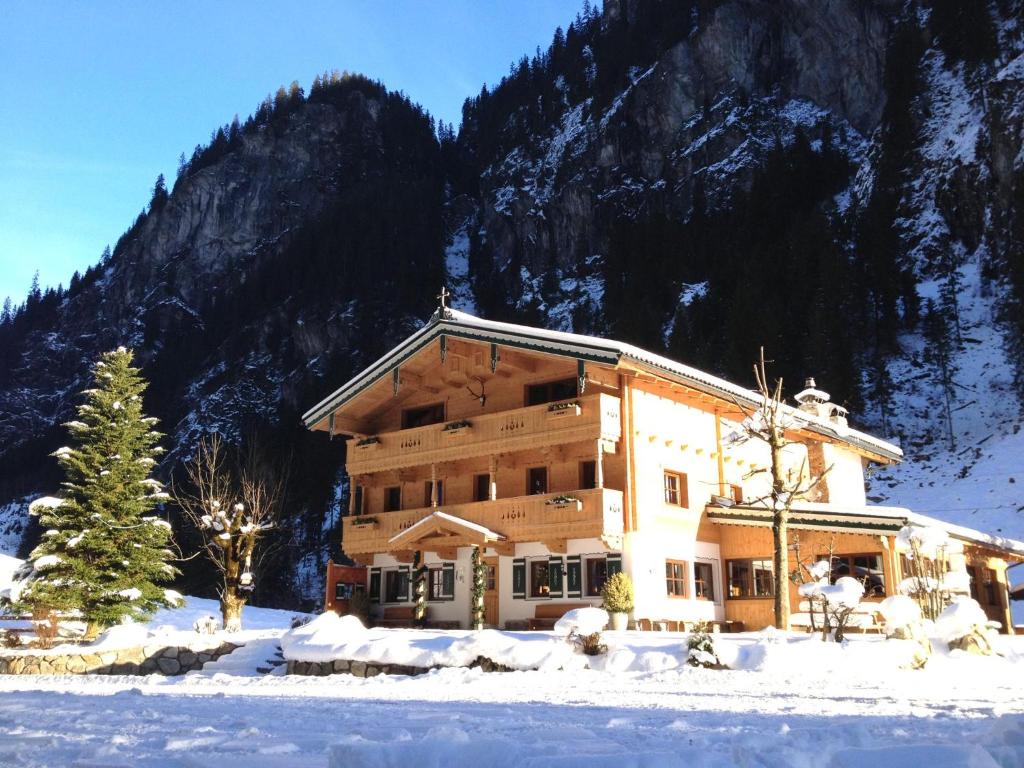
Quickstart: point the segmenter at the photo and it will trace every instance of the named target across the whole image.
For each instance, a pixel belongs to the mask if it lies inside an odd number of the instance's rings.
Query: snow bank
[[[351,644],[363,642],[368,631],[356,616],[340,616],[332,611],[327,611],[309,623],[286,632],[281,638],[281,646],[286,658],[307,661],[346,658],[340,654]]]
[[[947,644],[969,634],[979,626],[985,628],[989,627],[990,621],[984,611],[975,600],[968,598],[962,598],[946,607],[935,621],[935,634]]]
[[[554,624],[554,633],[559,636],[565,637],[575,632],[581,635],[588,635],[603,631],[608,624],[609,615],[605,610],[594,607],[585,607],[568,611]]]
[[[879,604],[878,609],[885,620],[887,628],[899,628],[908,626],[921,620],[921,612],[920,607],[915,600],[905,595],[893,595],[886,598]]]

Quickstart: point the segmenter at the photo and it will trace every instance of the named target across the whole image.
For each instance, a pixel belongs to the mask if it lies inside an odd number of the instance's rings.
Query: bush
[[[626,573],[619,571],[607,579],[601,590],[604,609],[611,613],[628,613],[634,609],[634,589],[631,579]]]
[[[700,622],[695,628],[688,640],[689,653],[686,660],[688,665],[712,669],[720,669],[724,668],[716,654],[712,637],[708,630],[709,628],[707,622]]]
[[[8,629],[3,632],[2,640],[0,642],[4,648],[20,648],[23,644],[20,633],[16,630],[12,629]]]
[[[577,633],[572,633],[568,638],[575,646],[580,651],[584,654],[590,656],[594,656],[603,654],[607,652],[607,645],[602,642],[602,637],[600,632],[596,632],[584,635]]]

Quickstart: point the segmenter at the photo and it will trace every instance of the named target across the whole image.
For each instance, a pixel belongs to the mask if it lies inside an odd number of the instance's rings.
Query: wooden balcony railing
[[[468,426],[447,430],[445,423],[379,434],[368,440],[350,439],[347,444],[347,471],[352,476],[425,464],[549,446],[591,439],[620,440],[621,434],[619,398],[602,393],[574,399],[578,406],[551,410],[551,403],[470,417]]]
[[[507,543],[538,541],[549,542],[569,539],[614,537],[623,534],[623,495],[621,491],[605,488],[575,491],[568,493],[535,495],[461,504],[446,504],[435,508],[422,508],[343,518],[342,548],[349,556],[391,551],[390,539],[436,511],[440,511],[483,526],[503,536]],[[552,499],[566,495],[576,497],[577,501],[564,504],[549,503]],[[451,546],[463,546],[468,543],[452,539]]]

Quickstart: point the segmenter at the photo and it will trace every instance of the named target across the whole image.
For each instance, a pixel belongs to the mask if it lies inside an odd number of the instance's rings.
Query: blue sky
[[[437,117],[458,124],[463,99],[507,73],[510,63],[549,43],[556,26],[566,27],[582,6],[582,0],[336,0],[332,2],[62,2],[3,0],[0,4],[0,242],[0,295],[21,302],[37,269],[43,286],[67,283],[72,273],[96,262],[106,244],[112,245],[148,201],[155,177],[162,171],[172,183],[179,155],[208,140],[211,132],[237,114],[243,119],[277,86],[297,79],[307,91],[315,73],[334,68],[361,72],[407,94]]]

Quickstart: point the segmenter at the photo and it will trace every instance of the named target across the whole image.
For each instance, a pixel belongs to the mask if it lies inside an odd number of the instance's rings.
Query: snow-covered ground
[[[856,637],[845,648],[804,636],[781,637],[766,632],[716,636],[718,652],[744,669],[717,671],[684,666],[686,636],[672,633],[605,633],[610,658],[645,659],[622,673],[574,668],[487,674],[477,669],[445,668],[417,677],[287,677],[282,666],[263,674],[293,616],[290,612],[246,609],[244,647],[199,671],[179,677],[0,676],[0,766],[164,766],[234,768],[416,766],[815,766],[1024,766],[1024,638],[1000,638],[1005,658],[979,658],[939,652],[922,672],[900,668],[908,646],[878,637]],[[376,647],[449,649],[473,634],[370,629],[361,639]],[[149,627],[164,633],[179,632],[214,608],[212,602],[190,599],[187,608],[159,614]],[[532,633],[533,644],[564,642],[549,633]],[[493,633],[483,644],[514,640],[516,633]]]

